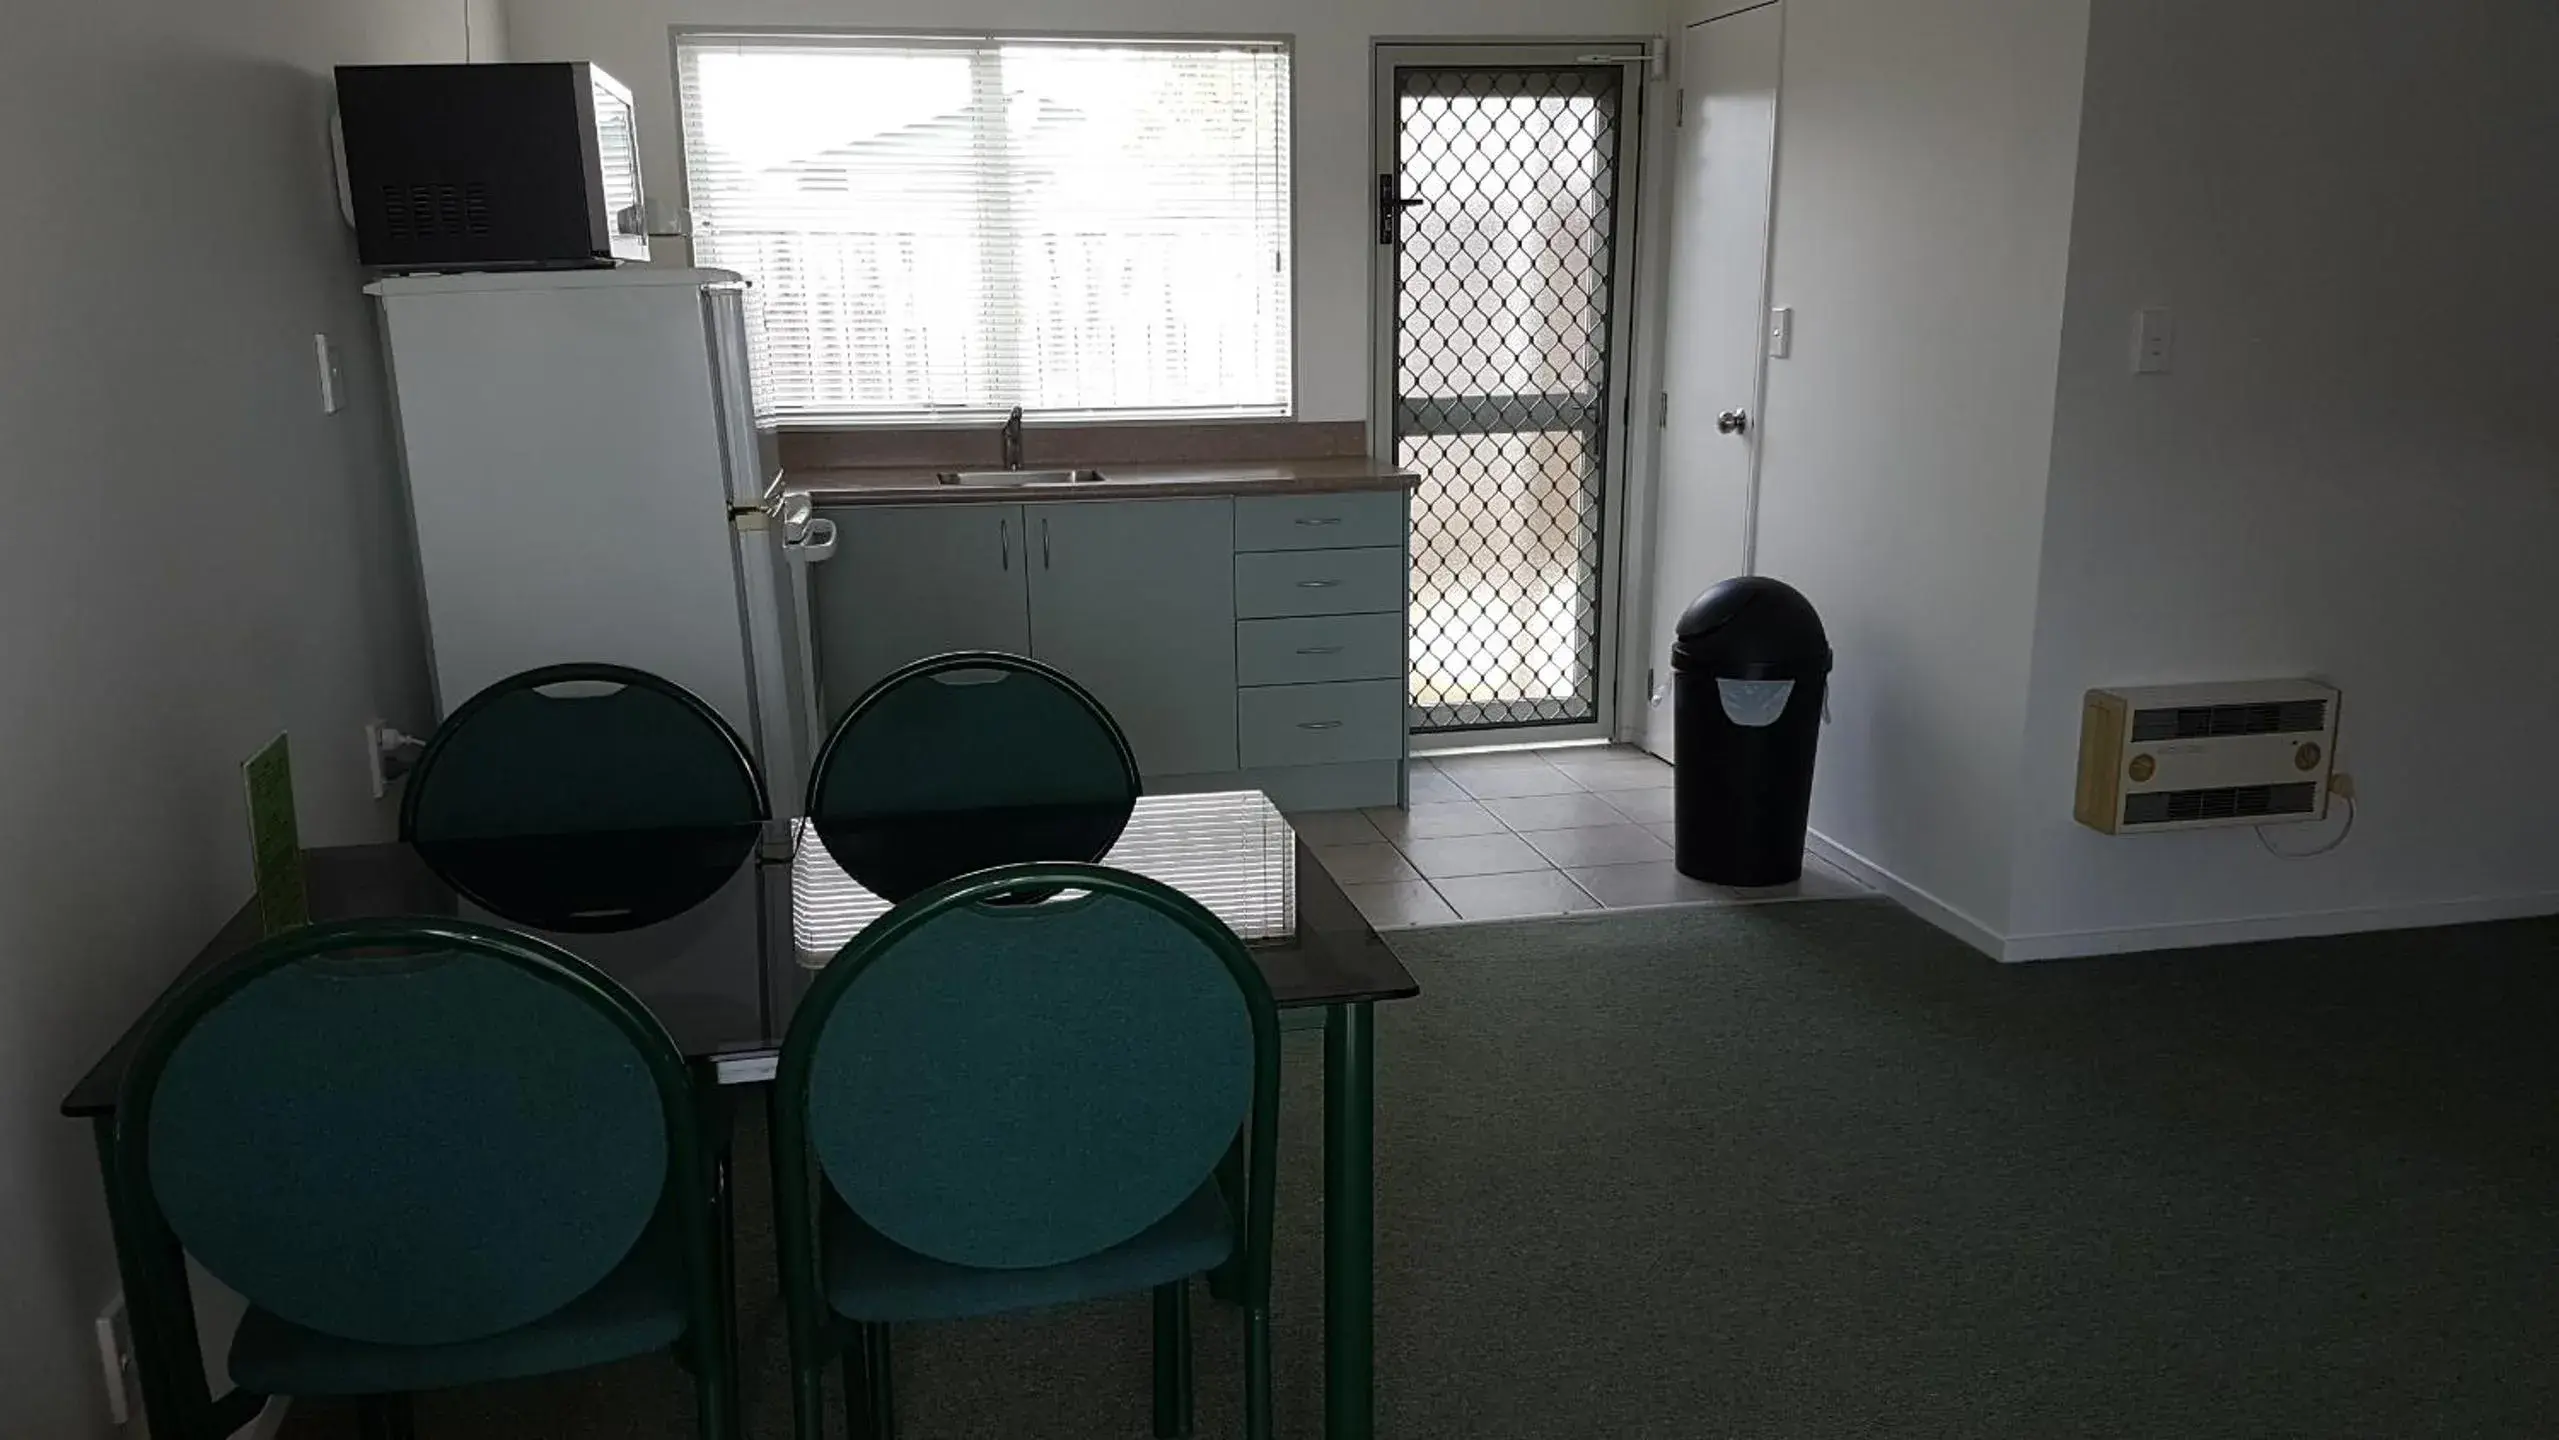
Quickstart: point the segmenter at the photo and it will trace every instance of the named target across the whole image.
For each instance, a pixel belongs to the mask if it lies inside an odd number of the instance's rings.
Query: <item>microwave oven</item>
[[[362,263],[393,271],[458,271],[592,267],[649,259],[631,93],[601,69],[585,62],[539,63],[342,66],[335,71],[343,187]]]

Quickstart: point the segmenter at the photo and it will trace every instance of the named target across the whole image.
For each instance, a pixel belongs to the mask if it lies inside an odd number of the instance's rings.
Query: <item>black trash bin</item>
[[[1800,878],[1812,779],[1832,652],[1817,612],[1799,592],[1774,578],[1744,577],[1722,582],[1698,598],[1680,617],[1672,650],[1676,712],[1676,865],[1682,875],[1734,887],[1788,884]]]

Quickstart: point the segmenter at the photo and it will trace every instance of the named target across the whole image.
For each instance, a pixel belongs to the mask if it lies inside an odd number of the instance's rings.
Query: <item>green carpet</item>
[[[1380,1012],[1380,1433],[1387,1437],[2525,1435],[2557,1432],[2559,1181],[2559,920],[2000,968],[1881,901],[1599,915],[1395,935],[1426,995]],[[898,1356],[908,1437],[1142,1436],[1149,1432],[1143,1298],[1075,1312],[905,1331]],[[422,1397],[419,1429],[428,1437],[651,1437],[690,1434],[685,1377],[653,1359],[571,1378]],[[1277,1319],[1282,1434],[1320,1434],[1318,1053],[1302,1034],[1290,1038]],[[743,1167],[751,1434],[788,1434],[759,1162]],[[1201,1305],[1201,1434],[1237,1434],[1239,1331],[1228,1311]],[[297,1406],[287,1437],[351,1435],[344,1410]],[[761,1129],[747,1127],[742,1158],[760,1160]]]

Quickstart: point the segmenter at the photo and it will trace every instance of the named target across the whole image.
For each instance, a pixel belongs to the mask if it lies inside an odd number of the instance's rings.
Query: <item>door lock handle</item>
[[[1297,581],[1297,588],[1314,589],[1336,588],[1341,582],[1336,579],[1314,579]]]
[[[1000,560],[1003,569],[1008,572],[1010,567],[1009,518],[999,518],[999,529]]]
[[[1338,720],[1299,722],[1297,728],[1310,731],[1327,731],[1341,728],[1345,722]]]
[[[1747,412],[1741,409],[1723,411],[1717,418],[1716,427],[1719,432],[1727,435],[1746,433],[1750,424],[1750,418]]]
[[[1378,240],[1381,245],[1395,246],[1400,240],[1399,219],[1405,211],[1427,204],[1423,199],[1401,196],[1399,178],[1393,173],[1383,173],[1378,176]]]
[[[1302,656],[1322,656],[1338,654],[1342,652],[1344,647],[1340,645],[1300,647],[1296,653]]]

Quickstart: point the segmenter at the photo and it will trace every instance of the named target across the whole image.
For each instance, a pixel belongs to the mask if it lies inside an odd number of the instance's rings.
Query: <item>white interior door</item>
[[[1650,664],[1665,683],[1677,617],[1698,594],[1715,582],[1749,571],[1763,357],[1766,353],[1767,279],[1783,6],[1771,4],[1687,27],[1680,52],[1682,109],[1677,130],[1664,380],[1669,405],[1659,453]],[[1673,757],[1672,708],[1658,705],[1649,711],[1644,746],[1666,757]]]

